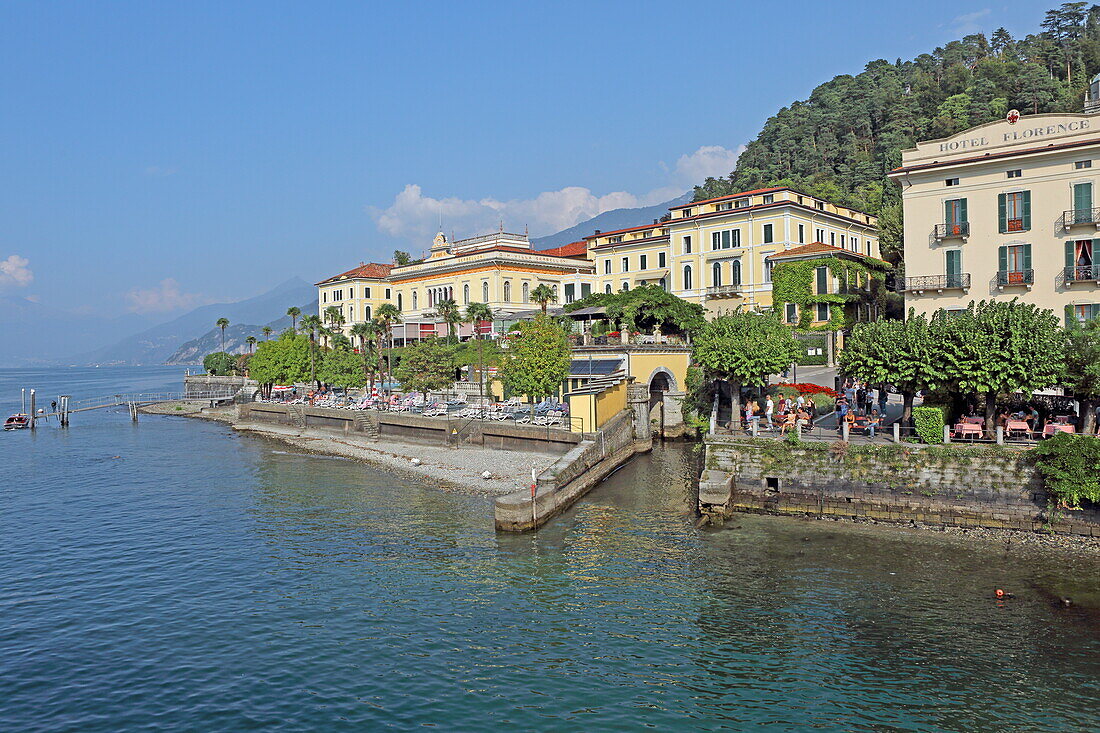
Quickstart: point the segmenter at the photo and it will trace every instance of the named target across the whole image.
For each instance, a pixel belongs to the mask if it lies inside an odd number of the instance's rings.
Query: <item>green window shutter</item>
[[[959,223],[963,223],[968,222],[967,201],[968,199],[964,198],[960,199],[959,212]]]
[[[950,224],[954,223],[953,214],[954,207],[953,207],[951,199],[944,202],[944,224]]]
[[[1023,270],[1032,270],[1032,247],[1030,243],[1023,246]]]
[[[998,266],[1000,271],[1004,272],[1008,270],[1008,250],[1007,246],[1000,246],[998,249]]]
[[[1075,211],[1080,212],[1090,211],[1092,207],[1092,184],[1089,182],[1074,184],[1073,189],[1074,207]],[[1088,221],[1086,218],[1081,221]]]
[[[1000,233],[1007,233],[1007,224],[1006,201],[1007,195],[1002,193],[998,195],[998,208],[999,230]]]
[[[1022,194],[1022,220],[1023,230],[1026,231],[1030,230],[1031,218],[1031,200],[1030,191],[1024,191]]]
[[[1073,305],[1066,305],[1064,309],[1065,317],[1065,328],[1071,328],[1074,322],[1073,315]]]
[[[1064,244],[1064,263],[1065,267],[1074,267],[1074,242],[1070,241],[1066,241]]]
[[[949,276],[957,276],[961,274],[961,251],[957,250],[951,250],[946,252],[946,274]]]
[[[819,267],[816,272],[817,278],[817,288],[818,294],[826,294],[828,291],[828,269],[825,267]]]

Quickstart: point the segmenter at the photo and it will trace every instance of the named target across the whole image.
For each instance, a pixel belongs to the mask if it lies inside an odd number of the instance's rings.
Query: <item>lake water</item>
[[[739,517],[722,530],[695,530],[691,495],[697,460],[689,447],[664,448],[633,462],[536,535],[496,535],[489,499],[442,491],[350,461],[299,455],[277,443],[237,434],[222,425],[182,418],[143,416],[135,426],[124,409],[74,414],[72,428],[0,434],[0,461],[7,478],[0,498],[0,730],[111,731],[151,728],[200,731],[401,729],[430,725],[441,729],[672,730],[760,727],[775,730],[1083,730],[1100,728],[1100,564],[1086,555],[967,540],[937,533],[754,516]],[[0,410],[15,410],[21,385],[80,398],[125,391],[179,389],[182,369],[0,371]],[[998,586],[1016,595],[1006,602],[992,598]],[[1065,594],[1076,600],[1068,610],[1056,603]]]

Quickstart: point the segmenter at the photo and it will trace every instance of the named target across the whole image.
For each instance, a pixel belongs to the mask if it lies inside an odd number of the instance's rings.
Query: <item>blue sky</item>
[[[965,33],[1005,26],[1017,36],[1036,31],[1048,4],[926,0],[920,3],[561,2],[555,3],[6,2],[0,6],[0,292],[112,315],[131,311],[165,318],[199,304],[250,297],[295,274],[312,281],[367,260],[388,261],[394,247],[420,252],[443,212],[445,231],[468,237],[503,219],[506,228],[545,235],[607,209],[666,201],[707,174],[731,169],[738,147],[752,138],[769,115],[838,73],[858,73],[869,59],[911,57]]]

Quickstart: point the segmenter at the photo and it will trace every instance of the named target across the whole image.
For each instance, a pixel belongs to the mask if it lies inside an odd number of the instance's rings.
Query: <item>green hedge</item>
[[[934,445],[943,443],[943,428],[945,424],[945,413],[942,407],[922,406],[913,408],[913,416],[915,428],[918,435],[926,444]]]
[[[1084,500],[1100,504],[1100,439],[1058,432],[1053,438],[1041,442],[1034,450],[1037,467],[1044,478],[1048,492],[1075,508]]]

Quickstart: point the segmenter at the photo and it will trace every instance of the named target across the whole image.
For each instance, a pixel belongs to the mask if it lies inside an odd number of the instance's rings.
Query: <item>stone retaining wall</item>
[[[238,420],[263,422],[343,433],[356,433],[373,438],[432,444],[472,444],[508,450],[519,450],[563,454],[581,442],[583,436],[561,429],[474,420],[434,418],[411,414],[345,410],[265,403],[252,403],[239,405]]]
[[[913,445],[855,446],[843,443],[805,443],[797,446],[773,440],[711,435],[707,437],[705,470],[700,485],[700,511],[713,518],[724,518],[737,511],[827,516],[940,525],[984,527],[1100,536],[1100,512],[1087,510],[1049,512],[1049,498],[1042,485],[1042,479],[1023,451],[1008,448],[926,447]]]

